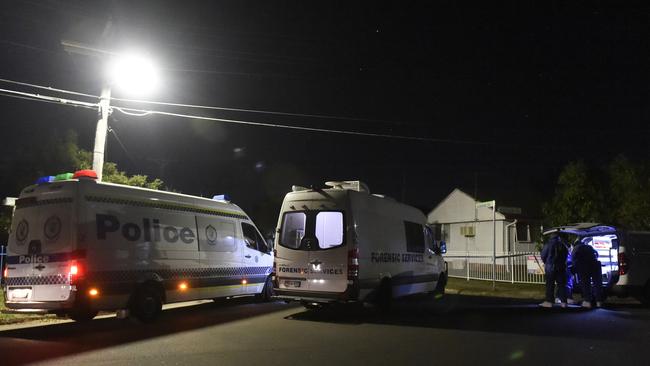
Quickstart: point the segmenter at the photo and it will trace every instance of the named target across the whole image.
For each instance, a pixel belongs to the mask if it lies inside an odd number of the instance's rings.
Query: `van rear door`
[[[343,212],[339,211],[319,211],[312,214],[312,218],[314,225],[314,234],[315,241],[309,245],[309,269],[307,277],[310,282],[309,287],[311,291],[340,293],[345,291],[347,287],[347,246],[345,246],[345,222]]]
[[[277,266],[278,285],[281,289],[301,291],[341,293],[347,289],[347,247],[345,243],[345,219],[342,211],[292,211],[285,213],[283,217],[276,260]]]
[[[7,285],[14,288],[9,297],[9,301],[63,301],[68,300],[70,293],[69,280],[70,262],[74,254],[75,247],[73,231],[73,198],[59,195],[55,197],[48,194],[22,198],[17,201],[9,244],[9,279]]]
[[[282,218],[281,229],[279,235],[279,244],[275,259],[277,266],[277,273],[278,285],[280,289],[300,291],[309,291],[309,284],[306,273],[309,265],[309,251],[303,248],[303,240],[305,236],[307,225],[307,213],[300,211],[292,211],[290,212],[285,212]]]

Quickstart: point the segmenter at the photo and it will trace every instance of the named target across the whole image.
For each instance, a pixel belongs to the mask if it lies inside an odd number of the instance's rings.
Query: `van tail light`
[[[359,275],[359,252],[358,248],[348,250],[348,280],[354,280],[358,279]]]
[[[629,266],[628,259],[625,253],[619,253],[618,255],[619,269],[619,275],[624,275],[628,273],[629,271]]]
[[[83,272],[81,267],[79,263],[75,261],[71,261],[68,269],[68,273],[69,283],[71,284],[75,284],[81,276]]]
[[[8,276],[8,267],[5,267],[3,271],[3,278],[7,278]]]

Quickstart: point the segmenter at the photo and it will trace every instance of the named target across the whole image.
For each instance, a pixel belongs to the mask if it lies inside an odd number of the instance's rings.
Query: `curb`
[[[513,292],[506,293],[498,291],[481,291],[466,289],[446,288],[444,293],[455,295],[475,296],[486,297],[510,298],[517,299],[538,299],[543,298],[543,294],[538,292],[520,291],[522,292],[512,293]]]

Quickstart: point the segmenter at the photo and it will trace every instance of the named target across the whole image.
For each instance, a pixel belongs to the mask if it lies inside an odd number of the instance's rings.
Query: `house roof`
[[[502,200],[498,197],[494,197],[489,199],[480,199],[484,197],[478,199],[462,190],[459,188],[454,188],[451,192],[434,207],[428,214],[430,214],[446,203],[449,200],[456,195],[462,195],[476,202],[482,202],[486,201],[495,200],[497,204],[497,212],[502,215],[506,218],[510,219],[521,218],[533,218],[538,215],[533,214],[531,217],[530,213],[532,210],[527,212],[525,207],[523,208],[519,205],[512,205],[511,201],[506,200]],[[506,211],[505,208],[510,209],[519,208],[521,209],[519,213],[516,212],[516,210],[509,210],[510,212]],[[504,208],[503,212],[498,209],[500,208]],[[503,201],[506,204],[502,204]]]

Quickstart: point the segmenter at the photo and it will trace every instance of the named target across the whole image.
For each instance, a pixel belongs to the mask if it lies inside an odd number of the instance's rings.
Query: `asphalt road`
[[[20,329],[0,330],[0,364],[5,365],[41,362],[49,364],[74,365],[132,364],[289,365],[358,365],[465,364],[480,365],[534,364],[555,365],[648,364],[650,344],[650,310],[631,304],[617,304],[610,308],[587,311],[580,309],[543,309],[519,300],[449,295],[442,300],[415,298],[400,301],[388,314],[374,309],[335,308],[315,311],[280,302],[260,304],[240,298],[224,304],[209,303],[166,310],[158,322],[146,325],[114,318],[96,319],[86,324],[72,323],[52,324]]]

